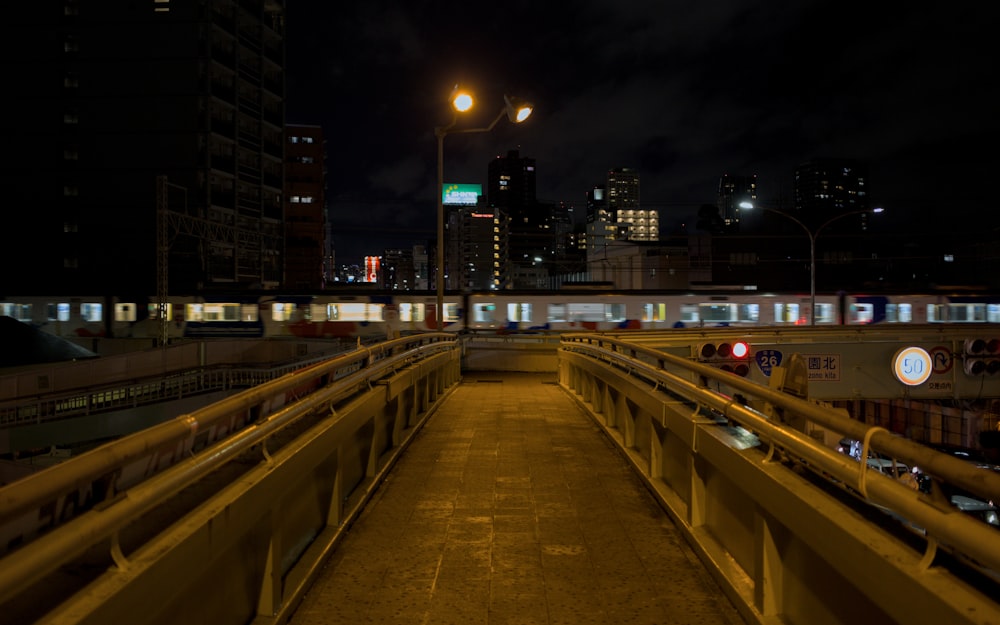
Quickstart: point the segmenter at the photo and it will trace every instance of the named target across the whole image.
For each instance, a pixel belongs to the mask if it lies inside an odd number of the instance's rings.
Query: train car
[[[168,338],[296,337],[300,338],[381,340],[389,336],[438,330],[436,293],[422,292],[360,290],[352,292],[331,291],[314,294],[287,294],[272,291],[221,293],[169,297],[162,310],[154,297],[58,296],[0,297],[0,313],[55,335],[68,338],[158,338],[164,330]],[[753,291],[696,290],[680,292],[566,289],[557,291],[498,291],[445,294],[442,328],[446,331],[505,332],[654,330],[680,327],[809,325],[810,295],[799,293],[765,293]],[[1000,295],[963,293],[874,294],[843,293],[815,295],[816,325],[1000,323]]]

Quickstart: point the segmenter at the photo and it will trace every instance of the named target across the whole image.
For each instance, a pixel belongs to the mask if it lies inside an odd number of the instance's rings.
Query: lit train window
[[[662,303],[658,304],[643,304],[642,322],[661,322],[667,320],[666,314],[666,304]]]
[[[62,302],[64,303],[49,303],[47,306],[47,317],[49,321],[69,321],[71,308],[69,303]]]
[[[604,308],[603,304],[591,303],[570,303],[567,308],[568,320],[572,322],[596,322],[605,321]]]
[[[149,319],[159,319],[159,305],[156,303],[151,303],[147,305],[147,311]],[[172,318],[172,303],[165,303],[165,317],[168,319]]]
[[[399,303],[399,317],[401,322],[423,322],[425,319],[425,306],[421,303]]]
[[[680,313],[681,321],[687,323],[697,323],[700,321],[699,314],[699,308],[697,304],[683,304],[680,308]]]
[[[927,304],[927,319],[930,323],[947,321],[947,319],[944,306],[939,304]]]
[[[509,321],[520,322],[532,322],[532,305],[529,303],[509,303],[507,306],[507,318]]]
[[[616,322],[625,321],[626,319],[626,308],[625,304],[608,304],[605,309],[605,313],[608,321]]]
[[[296,309],[296,305],[294,303],[280,302],[273,302],[271,305],[271,317],[273,321],[289,321],[291,320]]]
[[[8,316],[23,322],[30,322],[32,318],[32,304],[0,303],[0,315]]]
[[[948,319],[953,322],[986,322],[986,304],[976,303],[964,304],[949,304]]]
[[[305,319],[309,321],[318,322],[327,321],[327,312],[325,304],[319,304],[311,303],[305,311]]]
[[[743,304],[739,306],[739,321],[758,323],[760,319],[760,305],[755,303],[750,304]]]
[[[987,323],[1000,323],[1000,304],[987,304]]]
[[[239,320],[240,310],[240,304],[234,303],[206,303],[202,304],[188,304],[186,307],[186,318],[191,321],[204,321],[211,322],[234,321]]]
[[[565,304],[549,304],[547,314],[547,322],[563,322],[567,321],[567,313]]]
[[[133,303],[117,303],[115,306],[115,321],[127,322],[131,322],[135,321],[137,317],[136,310],[136,305]]]
[[[450,302],[444,302],[444,321],[447,323],[451,323],[459,321],[460,319],[459,311],[460,307],[458,303]]]
[[[886,304],[886,321],[890,323],[911,323],[913,319],[912,314],[912,305],[904,303],[902,304]]]
[[[480,323],[491,323],[495,321],[495,315],[496,305],[491,303],[487,304],[478,303],[473,306],[473,322]]]
[[[800,319],[799,314],[800,307],[798,303],[779,303],[774,303],[774,317],[775,323],[798,323]]]
[[[330,319],[340,321],[367,322],[378,322],[383,321],[383,304],[357,303],[342,303],[340,304],[330,305],[332,312]]]
[[[824,302],[818,302],[815,306],[815,322],[822,324],[830,324],[835,322],[835,308],[832,303]]]
[[[254,322],[258,321],[259,315],[259,306],[255,303],[245,303],[240,306],[240,320],[248,322]]]
[[[99,303],[81,303],[80,308],[80,315],[83,320],[89,322],[100,322],[103,318],[103,305]]]
[[[874,318],[874,305],[869,303],[861,303],[859,304],[852,304],[850,308],[850,316],[849,323],[854,324],[864,324],[871,323]]]

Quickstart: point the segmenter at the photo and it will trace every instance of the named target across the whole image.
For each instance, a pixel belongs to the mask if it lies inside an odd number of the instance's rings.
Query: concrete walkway
[[[701,625],[738,624],[743,622],[670,521],[610,442],[555,382],[555,374],[494,373],[470,373],[424,427],[350,531],[291,620],[294,625],[378,623],[431,624],[656,624]]]

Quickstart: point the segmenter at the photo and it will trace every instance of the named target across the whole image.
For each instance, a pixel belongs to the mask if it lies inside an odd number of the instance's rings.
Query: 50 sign
[[[931,357],[927,351],[919,347],[912,346],[903,348],[897,351],[892,361],[892,371],[897,380],[909,386],[914,386],[922,384],[928,380],[932,372],[933,364]]]

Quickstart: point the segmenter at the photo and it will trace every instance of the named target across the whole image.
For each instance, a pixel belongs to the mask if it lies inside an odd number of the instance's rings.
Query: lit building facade
[[[659,217],[658,210],[641,209],[640,198],[640,182],[638,172],[630,168],[616,168],[608,171],[606,188],[608,212],[612,215],[619,234],[624,234],[623,238],[633,241],[659,241]]]

